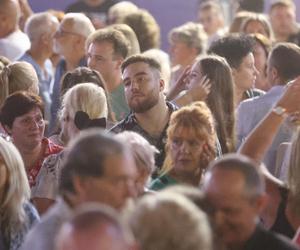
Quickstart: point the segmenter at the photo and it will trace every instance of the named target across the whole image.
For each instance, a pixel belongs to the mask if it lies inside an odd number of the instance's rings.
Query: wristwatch
[[[281,106],[277,106],[273,108],[272,111],[274,113],[279,116],[283,116],[283,117],[287,115],[286,110],[286,109]]]

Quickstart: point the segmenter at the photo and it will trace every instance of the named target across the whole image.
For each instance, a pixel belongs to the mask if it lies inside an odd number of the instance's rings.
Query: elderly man
[[[123,120],[114,127],[113,126],[112,131],[118,133],[127,130],[133,131],[139,133],[160,151],[160,153],[156,159],[156,165],[161,168],[165,156],[164,149],[166,138],[166,131],[171,113],[178,108],[174,104],[165,101],[165,98],[163,92],[165,84],[161,77],[161,65],[155,60],[153,58],[142,55],[134,55],[125,60],[122,65],[122,75],[125,88],[125,94],[127,102],[132,112]]]
[[[209,203],[215,210],[215,218],[216,228],[220,238],[229,250],[248,250],[252,249],[259,250],[264,250],[268,249],[277,250],[296,250],[297,248],[290,243],[283,237],[262,228],[258,223],[258,215],[263,209],[266,203],[265,184],[261,173],[257,171],[257,166],[251,160],[244,156],[231,154],[224,157],[212,163],[204,179],[203,188],[206,198]]]
[[[88,66],[92,69],[96,70],[101,73],[105,81],[108,92],[111,105],[116,120],[119,121],[123,119],[129,112],[129,108],[126,102],[124,92],[124,86],[122,82],[121,75],[121,65],[124,60],[127,57],[129,49],[129,44],[126,38],[121,31],[111,28],[104,28],[96,31],[89,36],[87,42],[87,58]]]
[[[85,44],[87,37],[96,30],[90,20],[84,14],[78,13],[67,13],[64,17],[60,24],[58,29],[55,34],[54,39],[54,49],[55,53],[59,54],[63,57],[56,67],[54,84],[52,90],[52,96],[51,117],[50,130],[54,127],[56,120],[58,111],[60,107],[60,82],[62,77],[66,72],[74,69],[79,66],[86,66],[85,51]]]
[[[64,224],[58,235],[56,250],[86,250],[88,245],[88,250],[131,250],[136,249],[132,234],[127,227],[124,226],[119,217],[113,210],[108,207],[92,204],[87,204],[80,208],[73,217],[73,218]]]
[[[50,113],[51,97],[50,95],[51,91],[50,87],[53,80],[53,67],[51,62],[49,58],[53,55],[53,37],[58,28],[59,24],[58,19],[49,13],[46,12],[42,13],[33,14],[26,22],[25,27],[25,32],[28,36],[30,40],[31,44],[30,49],[17,60],[29,62],[34,68],[37,74],[39,81],[39,91],[40,95],[43,99],[44,103],[46,107],[45,112],[45,116],[48,121],[51,118]]]
[[[18,0],[1,0],[0,3],[0,55],[6,57],[12,61],[16,60],[26,52],[30,47],[30,42],[26,34],[23,33],[19,28],[19,22],[21,14],[19,5]]]
[[[88,130],[82,133],[78,138],[74,140],[67,154],[64,167],[62,171],[59,185],[60,199],[49,211],[43,218],[40,223],[35,226],[26,239],[22,249],[25,250],[50,250],[54,249],[54,239],[62,223],[68,219],[73,213],[73,209],[88,202],[100,202],[120,211],[130,197],[135,197],[134,183],[136,178],[136,167],[131,154],[128,150],[125,145],[119,142],[110,135],[100,130],[96,129],[94,130]]]

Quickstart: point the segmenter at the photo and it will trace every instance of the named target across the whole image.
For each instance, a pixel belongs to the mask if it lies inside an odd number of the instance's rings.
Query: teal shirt
[[[127,104],[124,91],[124,85],[123,83],[119,85],[113,92],[109,93],[109,97],[111,105],[112,110],[115,115],[115,117],[117,121],[121,121],[123,119],[129,114],[130,110]]]
[[[175,185],[179,183],[173,178],[166,174],[166,175],[161,176],[157,178],[151,183],[150,188],[152,190],[158,191],[163,189],[169,186]]]

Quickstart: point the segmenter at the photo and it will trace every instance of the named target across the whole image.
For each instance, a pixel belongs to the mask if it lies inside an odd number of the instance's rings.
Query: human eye
[[[172,143],[174,146],[180,146],[182,144],[182,140],[178,138],[173,138]]]
[[[135,81],[136,81],[137,84],[142,84],[147,80],[146,76],[141,75],[141,76],[136,77]]]
[[[123,82],[125,87],[126,87],[130,86],[131,82],[130,79],[125,79]]]
[[[31,119],[28,117],[27,117],[22,120],[21,121],[22,124],[26,126],[30,124],[31,123]]]

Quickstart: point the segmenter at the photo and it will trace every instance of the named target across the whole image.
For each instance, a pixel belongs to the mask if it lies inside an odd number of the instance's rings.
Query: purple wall
[[[198,0],[130,0],[133,2],[139,6],[139,7],[147,9],[155,18],[159,24],[161,28],[162,49],[168,50],[167,35],[171,28],[182,24],[186,22],[195,20],[196,16],[196,4]],[[63,10],[71,3],[75,2],[75,0],[29,0],[29,2],[35,12],[42,11],[46,10],[50,8]],[[297,20],[300,21],[300,8],[297,8]],[[269,5],[273,0],[266,0],[266,11]],[[299,3],[295,4],[299,6]]]

